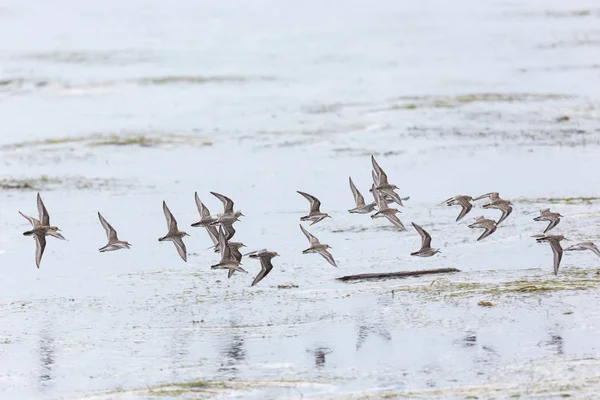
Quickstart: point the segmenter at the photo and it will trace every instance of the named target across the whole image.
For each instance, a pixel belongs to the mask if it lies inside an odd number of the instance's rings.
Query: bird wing
[[[477,240],[478,241],[485,239],[485,238],[494,233],[497,228],[496,225],[486,224],[482,224],[484,225],[479,225],[479,227],[483,227],[485,229],[484,231]]]
[[[163,211],[166,219],[169,232],[176,232],[178,231],[177,222],[170,211],[164,200],[163,203]]]
[[[320,212],[320,208],[321,202],[315,197],[307,193],[299,191],[296,191],[300,194],[307,199],[310,203],[310,213],[316,212]]]
[[[382,197],[376,188],[374,184],[372,186],[372,193],[375,201],[379,210],[379,211],[384,210],[388,208],[386,201]]]
[[[372,165],[374,170],[377,177],[377,180],[379,185],[388,184],[388,180],[387,176],[383,170],[376,161],[374,157],[375,156],[371,156]]]
[[[554,257],[553,260],[554,273],[557,275],[563,253],[563,249],[558,240],[550,240],[550,245],[552,249]]]
[[[323,257],[333,266],[337,268],[337,265],[333,257],[327,250],[323,248],[316,251]]]
[[[195,194],[195,202],[199,213],[201,217],[201,219],[205,219],[209,217],[210,217],[210,213],[206,206],[202,203],[196,191]]]
[[[43,254],[46,246],[46,239],[44,235],[35,235],[34,237],[36,244],[36,265],[38,269],[39,269],[42,257]]]
[[[218,232],[216,227],[214,226],[209,226],[211,225],[207,226],[206,227],[207,232],[211,239],[215,247],[219,242],[218,239]]]
[[[187,262],[187,254],[186,247],[181,237],[174,237],[176,238],[172,238],[172,242],[173,242],[181,258],[186,262]]]
[[[421,249],[428,248],[430,247],[431,241],[431,236],[423,229],[418,225],[413,222],[412,223],[413,227],[415,228],[421,237],[422,241],[422,244]]]
[[[547,227],[544,231],[543,233],[545,233],[557,226],[560,221],[560,219],[558,218],[550,220],[549,219],[549,223]]]
[[[227,242],[227,240],[223,231],[222,227],[219,227],[218,236],[219,245],[221,256],[221,262],[229,261],[232,259],[231,250]]]
[[[507,203],[507,205],[500,208],[500,209],[502,212],[502,214],[500,218],[496,224],[498,225],[499,224],[507,218],[512,212],[513,208],[509,205]]]
[[[37,204],[39,215],[39,220],[43,226],[49,226],[50,224],[50,220],[49,215],[39,193],[37,195]]]
[[[590,243],[587,245],[587,249],[591,250],[592,252],[598,256],[600,256],[600,251],[596,245],[592,243]]]
[[[320,243],[318,239],[313,235],[310,233],[300,224],[299,226],[311,245],[319,244]]]
[[[234,206],[234,202],[229,198],[221,194],[214,192],[209,192],[212,194],[216,197],[223,203],[224,209],[224,213],[232,213],[233,211]]]
[[[221,224],[222,228],[223,227],[225,235],[227,241],[231,240],[231,239],[234,235],[236,231],[233,227],[233,224]]]
[[[473,201],[476,201],[484,198],[487,197],[491,200],[490,201],[496,198],[498,198],[498,192],[491,192],[482,195],[478,197],[473,199]]]
[[[460,220],[471,210],[473,206],[472,205],[469,201],[465,200],[464,201],[458,200],[459,204],[462,208],[456,220],[457,223]]]
[[[260,257],[261,266],[261,270],[260,271],[255,278],[250,286],[254,286],[259,283],[262,279],[268,275],[273,268],[272,263],[270,258],[266,257]]]
[[[98,211],[98,216],[100,221],[106,232],[107,237],[109,241],[109,242],[118,240],[117,233],[115,229],[106,221],[102,215]]]
[[[349,178],[349,182],[352,193],[355,201],[356,207],[364,207],[365,205],[364,197],[363,197],[354,184],[350,176]]]
[[[406,230],[406,229],[402,223],[396,215],[397,214],[384,214],[384,217],[388,219],[392,224],[404,231]]]
[[[402,206],[403,206],[402,200],[398,194],[392,189],[384,188],[386,189],[381,189],[381,193],[390,197],[398,204]]]
[[[19,211],[19,214],[29,221],[33,228],[40,226],[40,221],[32,217],[27,216],[23,214],[23,213]]]

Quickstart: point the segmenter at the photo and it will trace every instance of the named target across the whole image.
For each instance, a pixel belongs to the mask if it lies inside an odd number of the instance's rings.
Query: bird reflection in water
[[[307,352],[311,353],[315,358],[315,367],[320,368],[324,367],[325,365],[326,359],[326,355],[331,354],[332,350],[326,347],[325,347],[320,346],[313,349],[308,349]]]
[[[55,363],[55,358],[54,339],[47,330],[41,331],[39,342],[39,354],[40,370],[38,378],[38,382],[42,388],[47,387],[52,379],[52,370]]]
[[[237,366],[239,364],[245,362],[246,357],[245,340],[241,334],[235,333],[230,338],[221,352],[223,360],[219,369],[220,372],[228,371],[232,373],[232,375],[236,376],[238,371]]]

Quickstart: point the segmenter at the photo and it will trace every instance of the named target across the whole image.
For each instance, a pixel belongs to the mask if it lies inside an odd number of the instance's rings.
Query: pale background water
[[[529,238],[546,227],[527,214],[548,206],[566,216],[554,231],[575,241],[598,238],[600,170],[600,5],[593,1],[442,1],[256,2],[158,1],[50,2],[9,0],[0,4],[0,262],[4,284],[0,293],[0,397],[13,399],[116,398],[419,398],[594,397],[600,388],[598,258],[589,252],[565,254],[558,278],[552,276],[552,251]],[[195,190],[213,213],[221,206],[210,190],[229,195],[246,216],[237,226],[236,238],[252,249],[268,248],[281,253],[271,274],[256,287],[249,287],[260,263],[244,259],[248,275],[209,270],[218,259],[204,230],[188,227],[199,218],[192,199]],[[372,153],[404,195],[411,196],[400,216],[409,231],[397,232],[385,221],[345,212],[352,206],[348,175],[368,199]],[[494,190],[515,202],[515,211],[493,236],[476,243],[479,233],[453,221],[460,210],[438,205],[455,194],[478,195]],[[36,215],[35,194],[39,188],[52,218],[70,241],[49,240],[40,270],[35,269],[33,242],[21,235],[29,226],[17,211]],[[297,226],[309,205],[295,190],[316,194],[333,217],[308,229],[331,247],[340,269],[333,268],[317,255],[301,255],[308,243]],[[349,273],[456,267],[460,273],[403,280],[347,284],[334,279]],[[172,244],[156,242],[167,230],[160,204],[165,199],[183,230],[187,230],[188,265],[180,261]],[[103,254],[96,252],[106,241],[95,212],[101,211],[133,249]],[[409,256],[421,243],[409,222],[424,226],[444,253],[426,260]],[[468,217],[500,215],[476,206]],[[152,147],[135,145],[145,138],[161,141]],[[495,307],[478,307],[479,300],[493,300]],[[548,290],[523,292],[529,285]],[[33,189],[14,188],[28,182]]]

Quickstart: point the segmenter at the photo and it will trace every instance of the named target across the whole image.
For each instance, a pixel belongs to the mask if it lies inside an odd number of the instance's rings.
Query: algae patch
[[[44,175],[43,176],[34,178],[4,178],[0,179],[0,190],[30,190],[34,191],[49,190],[60,188],[87,189],[112,189],[120,187],[130,187],[135,186],[133,182],[129,183],[122,180],[114,179],[89,178],[81,176],[51,177]]]
[[[144,78],[136,80],[137,83],[148,85],[158,85],[181,84],[198,84],[221,83],[241,83],[253,81],[269,81],[274,80],[274,78],[261,76],[255,77],[233,76],[166,76],[162,77],[154,77]]]
[[[205,146],[210,146],[214,143],[206,138],[191,135],[156,133],[131,133],[125,132],[118,134],[94,134],[89,136],[73,137],[52,138],[48,139],[23,142],[5,145],[0,147],[0,150],[11,150],[33,148],[51,148],[55,146],[81,144],[91,147],[108,146],[124,146],[155,147],[171,145],[185,145],[202,147]]]

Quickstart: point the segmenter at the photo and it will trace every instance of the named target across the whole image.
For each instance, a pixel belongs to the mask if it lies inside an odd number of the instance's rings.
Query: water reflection
[[[374,334],[385,340],[387,342],[391,341],[391,335],[389,331],[385,327],[381,325],[377,325],[371,326],[361,325],[358,329],[356,344],[356,351],[360,350],[363,345],[370,334]]]
[[[310,350],[312,349],[306,350],[311,353],[312,353],[315,359],[314,363],[316,368],[321,368],[325,366],[326,360],[326,355],[331,354],[332,350],[326,347],[320,346]]]
[[[548,332],[549,337],[547,341],[543,341],[538,345],[549,348],[557,355],[564,355],[564,340],[561,334],[556,330],[553,329]]]
[[[49,386],[53,377],[53,369],[55,362],[55,352],[54,339],[49,330],[45,329],[41,331],[38,346],[40,370],[39,371],[38,382],[41,389],[43,389]]]
[[[246,356],[245,339],[243,333],[236,331],[236,324],[235,319],[231,319],[230,326],[232,330],[230,335],[226,336],[227,340],[224,347],[221,352],[222,361],[218,372],[230,372],[233,377],[237,377],[238,370],[237,365],[246,361]]]

